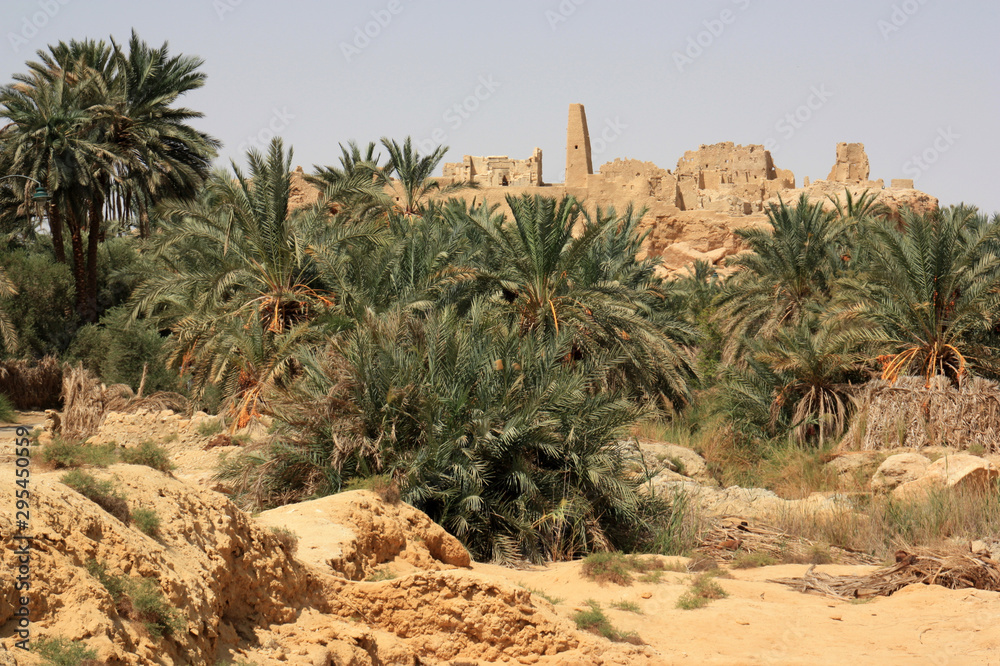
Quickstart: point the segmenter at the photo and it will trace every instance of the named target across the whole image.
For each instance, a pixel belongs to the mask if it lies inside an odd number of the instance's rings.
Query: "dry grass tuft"
[[[901,377],[895,383],[879,380],[869,382],[855,399],[860,408],[847,434],[841,444],[841,448],[857,450],[879,450],[887,448],[935,446],[942,445],[962,449],[972,448],[985,452],[1000,453],[1000,387],[997,383],[978,378],[967,379],[960,388],[952,386],[947,379],[939,376],[931,379],[929,385],[923,377]]]

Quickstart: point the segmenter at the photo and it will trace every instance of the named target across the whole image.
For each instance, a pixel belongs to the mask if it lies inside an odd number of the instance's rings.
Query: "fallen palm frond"
[[[752,524],[747,520],[739,517],[725,516],[717,521],[703,537],[697,551],[721,563],[731,562],[742,554],[766,554],[778,562],[809,562],[822,555],[838,563],[876,565],[880,560],[868,554],[835,546],[828,546],[783,532],[763,524]]]
[[[62,366],[55,357],[46,357],[38,361],[14,360],[0,362],[0,394],[6,395],[16,410],[39,410],[57,407],[62,387]]]
[[[928,381],[923,377],[900,377],[894,382],[875,380],[866,385],[855,398],[859,413],[843,440],[842,448],[873,450],[906,446],[915,447],[942,445],[962,449],[977,447],[989,452],[1000,453],[1000,387],[997,383],[974,377],[955,387],[945,377],[937,376]]]
[[[107,413],[114,412],[132,413],[142,409],[158,411],[168,409],[180,412],[190,411],[190,403],[184,396],[175,393],[161,392],[138,398],[129,386],[122,384],[107,386],[80,365],[73,367],[67,364],[63,370],[63,393],[64,407],[62,419],[62,436],[68,439],[84,440],[97,432]]]
[[[985,552],[967,553],[940,553],[926,550],[913,553],[902,551],[896,553],[897,564],[862,576],[834,576],[814,571],[814,566],[810,567],[803,577],[774,579],[767,581],[786,585],[802,592],[819,594],[840,599],[855,599],[879,596],[889,596],[907,585],[918,584],[938,585],[951,589],[977,589],[991,591],[1000,591],[1000,565]]]

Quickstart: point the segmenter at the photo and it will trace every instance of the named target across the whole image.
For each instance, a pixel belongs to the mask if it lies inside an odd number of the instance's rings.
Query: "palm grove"
[[[181,96],[205,83],[201,60],[150,47],[133,34],[127,44],[89,40],[51,45],[0,91],[0,174],[33,177],[52,195],[41,207],[31,201],[31,180],[11,177],[0,182],[0,331],[6,359],[51,356],[82,363],[105,381],[137,385],[146,368],[149,388],[181,391],[198,405],[222,413],[237,428],[264,414],[276,418],[271,439],[223,462],[220,470],[246,507],[264,507],[332,493],[363,480],[382,479],[462,540],[478,560],[569,558],[600,549],[670,550],[674,498],[657,497],[644,488],[651,470],[636,467],[624,442],[642,419],[710,423],[744,452],[763,451],[776,442],[803,447],[827,447],[842,435],[852,415],[852,390],[873,378],[943,376],[956,385],[973,376],[1000,377],[996,344],[1000,299],[1000,223],[966,206],[890,218],[868,194],[839,203],[800,201],[771,208],[771,229],[738,232],[746,251],[729,261],[736,270],[724,280],[703,264],[681,279],[665,280],[642,250],[641,211],[587,210],[571,198],[511,197],[509,218],[490,206],[451,197],[430,178],[447,149],[420,156],[408,140],[344,146],[337,164],[317,167],[310,179],[324,194],[313,207],[289,209],[291,153],[279,140],[246,156],[248,167],[211,171],[219,141],[189,125],[202,114],[177,105]]]

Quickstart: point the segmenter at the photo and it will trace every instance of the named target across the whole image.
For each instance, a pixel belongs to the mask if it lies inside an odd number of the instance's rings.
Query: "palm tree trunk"
[[[86,296],[85,309],[82,316],[87,323],[96,323],[98,319],[97,304],[97,278],[98,246],[101,239],[103,201],[102,197],[95,195],[90,201],[86,278]]]
[[[65,264],[66,262],[63,232],[63,224],[60,210],[58,204],[54,201],[49,204],[49,223],[54,249],[56,262]]]
[[[145,200],[141,197],[137,197],[137,204],[139,219],[139,236],[143,239],[149,238],[150,232],[150,221],[147,206]]]
[[[67,209],[67,222],[70,232],[73,260],[72,269],[76,295],[76,306],[77,314],[81,319],[85,317],[86,303],[86,268],[82,237],[82,231],[76,211],[71,204]]]

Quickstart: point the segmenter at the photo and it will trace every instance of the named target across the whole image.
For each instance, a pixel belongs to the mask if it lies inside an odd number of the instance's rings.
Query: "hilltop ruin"
[[[682,155],[673,171],[649,162],[620,158],[602,165],[595,174],[585,109],[582,104],[570,104],[567,125],[565,183],[545,184],[542,173],[542,151],[537,147],[528,159],[512,159],[507,156],[463,156],[462,162],[444,163],[441,183],[477,183],[478,189],[448,194],[498,205],[506,211],[506,195],[537,194],[557,198],[570,194],[590,209],[612,207],[621,212],[630,204],[646,210],[641,227],[650,231],[645,251],[663,258],[664,271],[668,273],[682,269],[699,259],[721,265],[722,259],[740,250],[733,230],[767,224],[766,207],[779,201],[794,202],[803,194],[833,206],[831,198],[842,200],[847,190],[855,197],[867,190],[877,193],[879,202],[896,212],[903,206],[922,213],[938,208],[937,199],[913,188],[913,180],[893,179],[887,188],[882,180],[871,180],[868,156],[862,143],[839,143],[836,148],[835,160],[827,179],[810,182],[807,177],[799,189],[794,172],[777,167],[770,152],[761,145],[735,145],[732,141],[701,146]],[[302,173],[293,178],[293,195],[303,202],[316,199]]]

